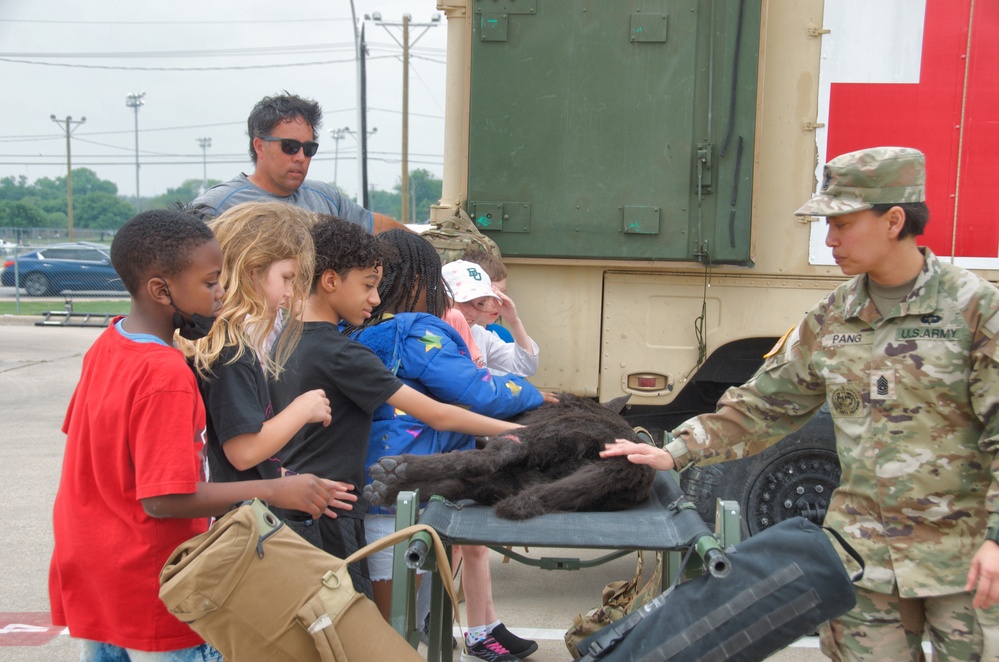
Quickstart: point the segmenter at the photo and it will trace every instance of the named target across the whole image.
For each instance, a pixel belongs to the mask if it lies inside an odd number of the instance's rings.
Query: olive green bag
[[[445,586],[454,602],[447,557],[436,532],[424,525],[410,526],[363,548],[342,561],[309,543],[283,523],[258,499],[236,507],[214,523],[210,530],[182,544],[171,555],[161,573],[160,598],[171,612],[222,653],[225,659],[240,662],[368,662],[376,660],[423,661],[417,651],[385,621],[372,601],[355,591],[348,573],[348,565],[384,548],[409,539],[415,532],[426,531],[431,536]]]
[[[642,607],[661,592],[662,570],[662,553],[656,553],[657,561],[656,567],[649,580],[643,586],[643,552],[638,550],[635,576],[629,580],[621,580],[608,583],[602,590],[602,604],[584,614],[578,614],[574,616],[572,625],[564,635],[566,645],[574,660],[581,656],[576,647],[578,643],[612,623],[621,619]]]
[[[468,215],[461,207],[456,207],[454,213],[442,221],[431,221],[432,227],[420,235],[426,239],[435,247],[441,259],[441,263],[445,264],[462,259],[466,250],[473,249],[482,250],[500,258],[501,254],[497,244],[489,237],[485,235],[477,228]]]

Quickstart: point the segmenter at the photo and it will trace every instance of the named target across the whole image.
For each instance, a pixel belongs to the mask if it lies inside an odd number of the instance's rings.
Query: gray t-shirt
[[[912,290],[918,276],[905,283],[895,286],[887,286],[876,282],[868,276],[867,279],[867,289],[868,293],[882,317],[886,316],[900,303],[907,297]]]
[[[235,178],[210,188],[192,202],[192,205],[205,205],[213,208],[216,215],[238,204],[257,201],[274,201],[283,202],[315,212],[334,215],[360,226],[371,234],[373,227],[372,213],[344,196],[336,189],[322,182],[311,180],[305,180],[300,188],[288,196],[278,196],[262,189],[253,184],[243,172]]]

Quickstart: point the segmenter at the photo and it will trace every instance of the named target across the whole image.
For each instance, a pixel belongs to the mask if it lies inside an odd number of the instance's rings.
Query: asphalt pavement
[[[65,410],[79,376],[83,355],[102,329],[92,328],[35,327],[32,318],[0,316],[0,446],[2,453],[0,497],[6,506],[2,519],[5,544],[0,544],[0,567],[7,569],[0,577],[0,662],[70,661],[79,659],[78,644],[61,629],[48,625],[47,575],[52,548],[51,510],[58,484],[65,440],[60,428]],[[495,552],[491,564],[496,610],[508,627],[520,635],[538,639],[540,650],[529,658],[532,662],[559,662],[571,659],[561,638],[574,615],[599,605],[602,587],[610,581],[630,578],[634,573],[634,556],[622,558],[597,567],[573,571],[548,571],[505,561]],[[814,638],[808,637],[769,659],[777,661],[823,660]],[[601,553],[576,550],[545,550],[543,555],[593,558]],[[540,550],[530,550],[532,556],[538,557]]]

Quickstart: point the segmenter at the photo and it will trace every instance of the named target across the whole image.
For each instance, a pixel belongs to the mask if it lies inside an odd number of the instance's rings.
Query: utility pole
[[[139,144],[138,121],[138,113],[139,109],[144,103],[145,91],[138,93],[130,93],[126,95],[126,106],[134,109],[135,113],[135,158],[136,180],[136,209],[137,213],[141,212],[140,203],[139,170],[140,166],[139,161]]]
[[[338,164],[339,142],[347,136],[351,131],[349,127],[341,127],[343,128],[330,129],[330,134],[335,142],[334,173],[334,184],[338,186]]]
[[[409,222],[409,202],[408,129],[409,85],[409,50],[431,27],[435,27],[439,24],[441,19],[440,14],[433,14],[430,23],[412,23],[410,14],[404,14],[401,23],[392,23],[382,22],[380,13],[373,13],[373,20],[382,26],[402,48],[403,52],[402,124],[402,136],[401,159],[402,163],[401,184],[401,221],[405,223]],[[410,26],[425,28],[411,43],[409,36],[409,30]],[[393,32],[389,30],[389,26],[402,27],[402,40],[397,39]]]
[[[408,125],[409,93],[409,27],[411,15],[407,13],[403,15],[402,26],[403,64],[402,111],[402,131],[401,164],[402,171],[401,178],[401,223],[409,223],[409,191],[408,144],[409,140]]]
[[[203,184],[202,191],[207,190],[207,150],[211,145],[212,138],[208,137],[201,137],[196,139],[203,152]]]
[[[362,22],[360,27],[359,46],[359,111],[360,125],[358,163],[359,171],[360,202],[365,209],[370,209],[368,188],[367,153],[367,123],[366,90],[366,60],[365,27]]]
[[[350,0],[351,15],[354,31],[355,51],[357,107],[357,124],[362,132],[366,129],[365,95],[363,55],[363,24],[358,21],[354,0]],[[367,203],[366,168],[364,162],[366,154],[359,144],[357,164],[357,201],[367,209]]]
[[[67,115],[64,121],[65,125],[53,113],[49,118],[64,131],[66,138],[67,170],[67,205],[68,227],[68,238],[71,242],[74,237],[73,194],[71,158],[71,136],[72,132],[86,121],[85,117],[74,121],[71,116]]]

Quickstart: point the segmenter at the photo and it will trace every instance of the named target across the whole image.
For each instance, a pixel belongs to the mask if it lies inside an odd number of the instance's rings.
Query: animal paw
[[[495,510],[497,516],[505,519],[518,520],[528,519],[549,512],[543,502],[538,499],[521,494],[506,498],[496,503]]]
[[[390,504],[398,494],[400,481],[405,478],[408,464],[397,457],[384,457],[369,467],[369,473],[373,481],[363,489],[363,496],[371,505],[378,506]]]
[[[370,505],[377,506],[384,505],[390,501],[389,495],[390,487],[381,482],[376,480],[363,488],[362,494],[364,499],[368,501]]]
[[[383,457],[374,464],[369,467],[369,473],[372,479],[390,485],[395,483],[399,480],[405,478],[408,467],[408,463],[397,457]]]

